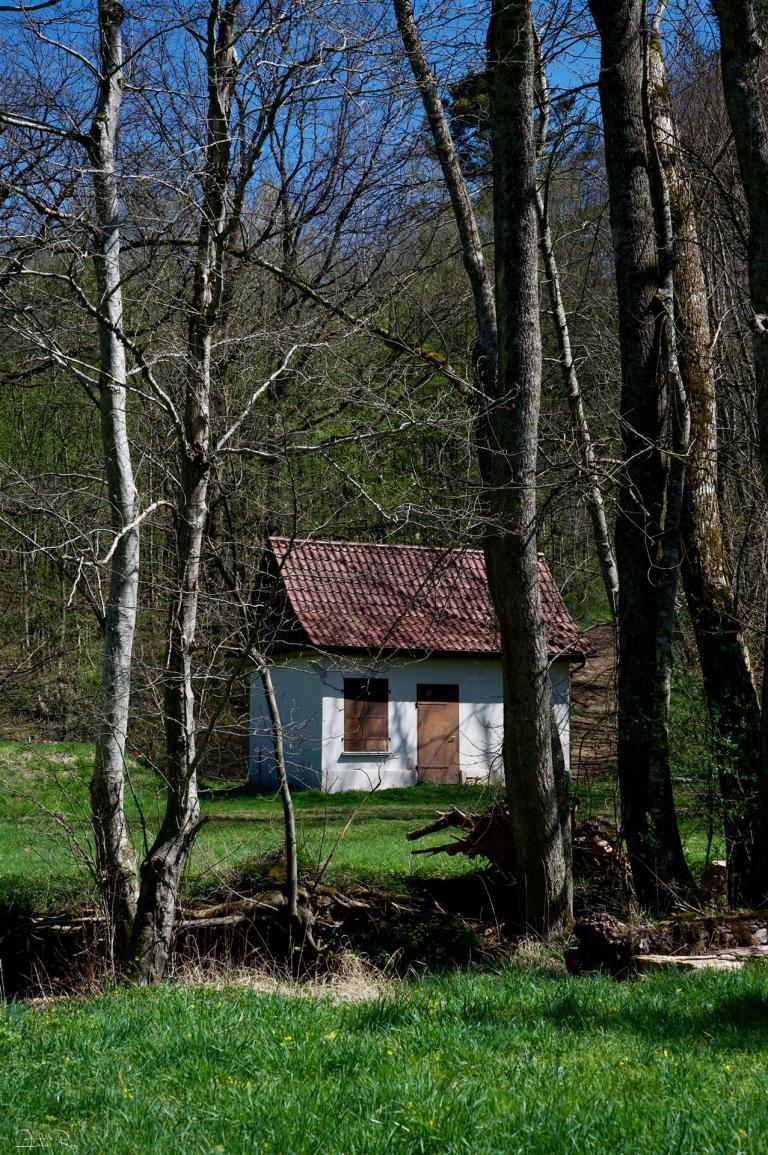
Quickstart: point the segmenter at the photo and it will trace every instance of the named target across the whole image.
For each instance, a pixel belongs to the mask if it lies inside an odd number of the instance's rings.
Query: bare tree
[[[122,6],[112,0],[99,2],[100,67],[99,98],[86,148],[92,163],[97,228],[94,261],[98,291],[100,367],[99,392],[106,478],[115,539],[110,566],[110,591],[105,619],[102,667],[103,694],[91,786],[92,816],[103,899],[114,938],[114,953],[121,964],[125,961],[137,900],[136,856],[128,835],[124,804],[125,782],[125,748],[129,715],[133,642],[138,604],[139,560],[138,497],[134,483],[126,414],[126,353],[118,334],[123,325],[118,192],[115,170],[115,145],[123,83],[122,58]]]
[[[205,83],[202,139],[195,139],[194,99],[177,108],[169,70],[164,82],[132,86],[133,108],[147,94],[142,133],[126,137],[137,169],[129,188],[118,196],[116,157],[117,121],[125,79],[121,37],[122,8],[109,2],[98,6],[101,60],[98,97],[90,133],[60,127],[52,113],[50,123],[3,111],[3,120],[24,134],[46,134],[61,151],[51,163],[65,165],[64,143],[85,148],[93,181],[93,246],[76,245],[79,217],[12,185],[9,190],[34,214],[45,213],[58,227],[53,239],[44,223],[40,235],[18,241],[10,265],[12,279],[62,286],[75,307],[99,327],[99,375],[87,363],[87,351],[62,348],[56,320],[47,327],[43,315],[15,322],[20,336],[47,349],[100,403],[113,539],[105,559],[81,554],[76,574],[109,564],[113,578],[105,620],[103,709],[92,791],[100,879],[115,932],[117,954],[146,982],[161,977],[169,957],[181,880],[200,821],[196,773],[214,728],[206,727],[201,739],[194,689],[203,551],[210,524],[211,475],[221,475],[243,437],[254,437],[254,416],[300,346],[264,348],[262,361],[276,360],[274,371],[253,383],[253,368],[235,394],[225,387],[231,295],[225,292],[237,249],[257,213],[248,201],[256,167],[270,142],[278,114],[312,48],[297,66],[292,49],[314,43],[309,26],[293,43],[283,10],[264,2],[244,14],[239,0],[221,5],[212,0],[198,36],[199,14],[182,34],[170,20],[147,33],[161,64],[171,63],[194,86],[199,76],[188,64],[185,44],[202,51]],[[169,602],[166,654],[151,682],[161,688],[167,754],[159,767],[165,789],[165,813],[142,861],[139,887],[125,814],[124,760],[131,673],[131,650],[138,595],[138,525],[160,506],[174,509],[172,541],[175,566],[167,586]],[[161,471],[167,494],[139,511],[126,425],[126,394],[128,386],[156,420],[142,423],[143,452]],[[179,311],[189,266],[191,271],[183,355],[169,319]],[[143,140],[153,132],[155,142],[178,153],[162,173],[146,154]],[[97,298],[92,303],[82,270],[82,248],[94,252]],[[86,62],[85,56],[34,27],[29,36]],[[59,109],[42,73],[34,81],[41,106]],[[176,437],[176,462],[166,456],[158,414]],[[38,183],[45,181],[48,155],[42,148],[35,158]],[[252,638],[236,650],[235,668],[242,674]],[[146,191],[155,182],[163,187],[167,199],[153,202]],[[126,284],[132,287],[133,316],[123,317]],[[77,124],[79,110],[63,105],[61,119]],[[143,222],[169,221],[162,238]],[[269,208],[262,232],[273,233],[275,213]],[[275,455],[252,446],[255,462]],[[171,284],[169,310],[158,293]],[[191,171],[185,174],[178,157],[191,158]],[[223,696],[231,692],[232,678],[223,678]],[[136,49],[130,61],[135,75],[140,63]],[[128,261],[124,260],[126,228],[130,236]],[[271,63],[268,42],[281,61]],[[119,212],[130,222],[119,229]]]
[[[764,4],[750,0],[735,0],[731,3],[713,0],[720,30],[722,77],[726,103],[749,213],[748,273],[752,317],[751,322],[757,385],[757,419],[763,483],[768,491],[768,123],[762,102],[761,69],[768,30],[768,14]],[[759,811],[751,890],[753,901],[763,901],[768,894],[768,857],[764,849],[768,835],[768,681],[764,660],[762,703],[762,755],[759,784]]]
[[[8,126],[24,128],[44,138],[71,140],[83,149],[89,164],[93,195],[92,251],[96,285],[96,300],[82,300],[97,329],[99,350],[98,395],[104,468],[114,541],[105,561],[109,568],[109,592],[104,618],[101,669],[102,698],[96,740],[91,792],[97,868],[116,961],[124,962],[135,911],[138,885],[135,853],[130,842],[125,815],[125,752],[130,700],[132,655],[138,603],[140,506],[134,480],[126,413],[126,351],[120,337],[123,319],[121,242],[119,220],[119,197],[115,152],[123,88],[122,6],[112,0],[100,0],[97,6],[98,64],[93,70],[97,85],[96,106],[90,130],[85,133],[4,111],[0,115]],[[90,378],[52,342],[47,349],[54,362],[64,365],[79,383],[89,387]],[[58,206],[51,202],[36,206],[59,216]],[[13,267],[17,275],[23,270],[18,260]]]
[[[571,342],[569,323],[562,291],[560,273],[549,218],[549,187],[546,179],[537,184],[536,199],[540,242],[551,312],[558,345],[560,365],[574,432],[587,481],[587,497],[594,542],[607,599],[614,620],[618,611],[619,580],[611,534],[609,529],[602,484]],[[536,49],[539,114],[537,149],[540,162],[544,162],[547,144],[550,103],[548,83],[539,40],[537,35]]]
[[[534,108],[535,46],[530,4],[493,4],[488,39],[488,64],[494,167],[495,288],[486,268],[480,232],[436,81],[424,51],[409,0],[393,0],[404,47],[418,87],[452,207],[474,305],[476,335],[473,356],[476,391],[473,410],[484,506],[484,546],[490,590],[500,625],[504,682],[504,766],[515,858],[519,918],[537,933],[560,928],[570,915],[570,887],[552,754],[548,666],[539,588],[536,540],[536,464],[541,381],[541,348],[539,327]]]
[[[168,786],[163,821],[142,866],[140,895],[131,948],[144,979],[161,978],[170,952],[181,876],[200,823],[196,768],[196,720],[191,659],[195,648],[202,544],[208,508],[208,490],[211,465],[210,433],[212,337],[222,304],[224,248],[230,222],[228,200],[232,140],[230,114],[238,76],[238,59],[236,49],[239,0],[228,0],[221,6],[214,0],[209,9],[203,49],[207,82],[206,133],[199,226],[188,325],[187,372],[183,409],[178,424],[180,472],[179,501],[176,541],[176,580],[170,612],[164,685],[165,771]]]
[[[664,534],[666,473],[662,452],[661,363],[669,365],[674,337],[662,319],[665,315],[657,240],[659,193],[652,190],[653,142],[649,140],[645,94],[645,7],[641,0],[623,0],[619,3],[591,0],[590,6],[601,40],[600,97],[602,109],[618,304],[622,375],[621,426],[623,467],[616,524],[616,550],[620,581],[619,611],[618,756],[623,826],[639,900],[651,906],[665,905],[676,888],[690,888],[690,877],[681,847],[667,758],[659,760],[664,722],[659,696],[657,669],[668,685],[671,648],[670,612],[674,613],[674,593],[660,600],[659,586],[669,594],[675,570],[674,526]],[[679,479],[674,479],[678,496],[683,491]],[[667,329],[667,351],[661,347]],[[664,290],[669,297],[668,275]]]

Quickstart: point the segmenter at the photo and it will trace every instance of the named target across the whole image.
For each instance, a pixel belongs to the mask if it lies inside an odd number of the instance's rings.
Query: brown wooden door
[[[417,712],[418,776],[420,780],[426,779],[445,784],[458,784],[460,780],[459,747],[459,689],[457,685],[443,684],[418,684],[417,689]]]

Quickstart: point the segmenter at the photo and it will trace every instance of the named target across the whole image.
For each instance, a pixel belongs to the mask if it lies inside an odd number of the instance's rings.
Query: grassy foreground
[[[736,973],[665,976],[623,983],[568,979],[517,965],[500,975],[430,977],[371,1001],[358,1003],[178,985],[146,990],[118,990],[86,1002],[61,1002],[36,1009],[16,1004],[0,1009],[0,1150],[26,1145],[91,1155],[202,1155],[262,1152],[268,1155],[372,1155],[394,1152],[609,1155],[642,1151],[654,1155],[763,1155],[768,1127],[768,973],[757,967]]]

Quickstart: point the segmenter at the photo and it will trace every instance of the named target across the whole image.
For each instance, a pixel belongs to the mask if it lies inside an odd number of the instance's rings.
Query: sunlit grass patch
[[[66,902],[93,902],[92,883],[82,858],[91,854],[88,785],[92,767],[93,748],[83,743],[7,743],[0,744],[0,904],[51,911]],[[449,788],[424,783],[414,788],[378,792],[329,795],[319,791],[296,791],[295,800],[302,870],[314,878],[331,856],[325,878],[329,881],[351,879],[396,888],[412,877],[459,873],[473,869],[464,859],[413,855],[405,833],[430,821],[438,811],[452,805],[481,811],[495,794],[491,789],[471,786]],[[273,792],[236,793],[203,800],[202,809],[208,821],[201,831],[193,851],[187,883],[190,893],[208,889],[281,848],[284,839],[280,799]],[[142,845],[141,816],[150,840],[162,813],[163,783],[149,768],[130,762],[126,807],[135,840]],[[354,820],[345,833],[346,822],[354,813]]]
[[[88,1002],[65,1002],[36,1009],[14,1006],[0,1012],[0,1043],[7,1053],[0,1075],[0,1146],[11,1151],[25,1127],[42,1136],[60,1127],[77,1151],[162,1155],[166,1152],[274,1152],[375,1155],[380,1152],[573,1153],[653,1152],[704,1155],[762,1154],[765,1149],[768,1018],[768,974],[757,967],[732,975],[667,976],[621,984],[556,977],[515,965],[499,976],[455,974],[394,986],[390,995],[360,1003],[256,994],[246,988],[218,989],[168,985],[152,990],[118,990]]]

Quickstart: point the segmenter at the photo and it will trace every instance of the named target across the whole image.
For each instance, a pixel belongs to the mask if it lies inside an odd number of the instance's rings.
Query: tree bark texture
[[[176,536],[176,587],[170,609],[164,691],[166,806],[161,827],[141,869],[141,884],[133,950],[142,980],[152,982],[161,978],[170,953],[179,888],[189,852],[200,824],[196,769],[196,724],[193,671],[202,545],[208,509],[212,340],[222,298],[224,249],[228,216],[227,190],[231,149],[229,118],[237,76],[234,27],[240,0],[231,0],[223,5],[211,3],[207,27],[206,58],[208,86],[207,133],[201,209],[188,327],[187,374],[180,454],[181,493]]]
[[[537,450],[541,389],[541,349],[538,290],[537,162],[534,117],[535,49],[531,4],[499,0],[493,4],[488,40],[491,132],[493,145],[494,217],[498,362],[496,389],[491,396],[486,392],[478,422],[479,461],[487,502],[485,554],[491,592],[500,626],[504,680],[504,762],[515,853],[520,920],[536,932],[562,927],[569,917],[569,873],[560,822],[560,807],[553,763],[547,647],[539,588],[536,537]]]
[[[264,663],[261,669],[261,679],[269,714],[278,784],[283,810],[285,842],[286,870],[288,913],[293,929],[298,929],[298,857],[295,816],[284,751],[284,730],[269,667]]]
[[[765,114],[761,89],[766,36],[768,32],[768,12],[765,5],[754,0],[714,0],[713,4],[720,28],[722,77],[726,104],[749,214],[748,269],[757,393],[757,412],[760,460],[763,483],[768,494],[768,119]],[[768,663],[764,668],[762,692],[761,752],[757,828],[752,867],[751,898],[758,904],[768,896],[768,707]],[[768,629],[764,654],[768,658]]]
[[[670,733],[674,633],[677,615],[678,574],[681,562],[681,526],[687,458],[690,441],[690,408],[679,366],[675,310],[675,242],[668,175],[675,156],[672,147],[673,125],[670,102],[663,99],[665,78],[660,53],[659,26],[666,0],[659,0],[645,44],[645,108],[649,146],[651,185],[656,217],[661,337],[661,360],[659,368],[663,381],[665,422],[662,434],[665,444],[665,497],[659,545],[659,566],[657,583],[656,664],[651,752],[649,763],[649,811],[651,828],[664,831],[657,847],[656,873],[667,892],[660,894],[659,906],[667,906],[674,892],[685,888],[684,898],[694,894],[695,886],[686,862],[675,811],[671,775]]]
[[[115,962],[124,963],[136,908],[138,885],[136,857],[129,838],[124,807],[125,773],[125,747],[129,713],[132,654],[137,611],[139,570],[139,530],[130,527],[137,518],[138,506],[126,420],[126,362],[124,345],[118,335],[122,327],[121,254],[118,191],[115,163],[115,143],[123,89],[122,7],[113,0],[101,0],[98,6],[100,45],[100,77],[96,112],[86,144],[91,166],[96,216],[94,264],[100,317],[98,328],[100,361],[99,394],[101,433],[112,528],[120,538],[110,560],[109,590],[103,640],[101,709],[91,787],[91,809],[98,872]]]
[[[680,149],[658,27],[654,29],[650,44],[650,85],[660,159],[665,169],[674,238],[674,292],[678,363],[690,410],[690,440],[682,512],[682,577],[695,635],[715,741],[728,864],[729,900],[735,906],[749,901],[750,864],[755,840],[757,787],[760,770],[760,708],[732,587],[718,497],[717,461],[718,457],[717,404],[707,286],[702,259],[696,207],[690,179]]]
[[[496,186],[496,290],[486,268],[480,232],[433,73],[426,58],[409,0],[393,0],[400,33],[421,97],[451,201],[474,303],[477,332],[474,354],[474,373],[477,392],[473,409],[487,525],[485,551],[490,591],[501,624],[504,691],[504,768],[516,862],[518,919],[532,930],[541,933],[561,927],[570,915],[570,865],[564,849],[552,755],[550,695],[544,627],[539,593],[536,542],[536,459],[541,363],[538,309],[536,213],[535,208],[536,162],[533,117],[533,27],[528,3],[494,4],[489,39],[489,59],[493,74],[492,117],[499,117],[493,145],[499,156],[494,175]],[[499,331],[505,332],[503,351],[499,346]],[[504,358],[503,377],[497,365]]]
[[[676,887],[675,865],[680,863],[679,842],[670,781],[655,784],[651,798],[651,762],[653,755],[659,609],[659,550],[664,508],[665,473],[662,452],[661,338],[662,332],[656,226],[644,105],[644,3],[640,0],[591,0],[590,6],[601,40],[600,98],[603,118],[619,318],[622,382],[620,406],[623,467],[616,524],[616,549],[619,583],[618,762],[622,809],[622,825],[640,903],[653,907],[665,906],[670,887]]]

